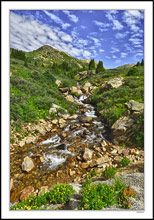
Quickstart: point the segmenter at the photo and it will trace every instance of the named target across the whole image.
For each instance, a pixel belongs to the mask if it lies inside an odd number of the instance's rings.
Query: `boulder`
[[[82,196],[80,194],[81,188],[82,190],[82,185],[80,184],[74,183],[76,184],[70,183],[70,185],[72,185],[74,191],[75,191],[73,195],[71,197],[66,205],[68,207],[65,209],[70,210],[76,210],[81,203],[81,200]]]
[[[26,144],[28,144],[35,143],[37,139],[36,137],[30,136],[31,137],[27,137],[26,140]]]
[[[52,124],[57,125],[58,121],[59,120],[56,119],[52,120]]]
[[[121,86],[124,84],[124,80],[123,77],[119,76],[121,77],[114,78],[102,84],[102,87],[101,87],[99,92],[100,94],[105,91],[108,90],[120,87]]]
[[[35,130],[37,130],[41,135],[45,135],[46,131],[44,127],[39,125],[37,125],[35,126]]]
[[[62,80],[56,80],[56,85],[59,86],[60,86],[62,82],[60,81]]]
[[[139,112],[143,110],[144,108],[144,103],[140,103],[136,101],[132,100],[129,100],[129,101],[125,103],[125,107],[126,106],[128,110],[133,111],[139,111]]]
[[[83,156],[84,160],[86,160],[87,161],[92,159],[93,151],[88,148],[85,148]]]
[[[59,90],[63,93],[65,93],[69,91],[69,87],[65,87],[63,88],[59,88]]]
[[[57,113],[57,109],[55,108],[50,108],[49,110],[49,114],[53,113]]]
[[[90,89],[90,88],[92,85],[88,82],[86,83],[85,83],[82,89],[83,92],[87,94],[89,93]]]
[[[67,122],[65,120],[61,118],[60,120],[59,118],[59,124],[65,124]]]
[[[108,155],[104,155],[106,156],[103,156],[99,158],[96,160],[96,164],[99,165],[109,161]]]
[[[43,163],[45,161],[44,157],[40,156],[40,161]]]
[[[53,113],[57,113],[57,109],[61,109],[61,107],[60,106],[53,103],[51,108],[49,110],[49,114]]]
[[[78,88],[74,86],[71,87],[71,92],[76,93],[78,93]]]
[[[92,86],[91,83],[88,82],[84,84],[84,87],[88,87],[88,88]]]
[[[114,149],[110,152],[110,154],[115,155],[117,155],[117,151],[118,150]]]
[[[123,77],[117,77],[119,78],[114,78],[108,81],[106,84],[109,88],[112,88],[110,89],[121,87],[119,86],[123,85],[124,81]]]
[[[77,173],[73,170],[69,169],[69,174],[71,177]]]
[[[74,99],[72,95],[67,95],[66,98],[68,101],[73,102],[74,102]]]
[[[65,119],[66,120],[70,118],[70,114],[64,114],[62,115],[63,119]]]
[[[20,201],[22,201],[22,200],[27,198],[34,193],[34,187],[30,186],[25,187],[22,191],[22,192],[20,196]]]
[[[25,140],[23,140],[19,142],[19,146],[22,147],[25,145]]]
[[[123,116],[114,123],[111,128],[113,130],[113,134],[116,135],[121,135],[125,133],[128,128],[131,128],[134,122],[135,121],[127,116]]]
[[[22,170],[28,172],[30,171],[34,168],[34,164],[32,159],[27,156],[27,157],[24,158],[24,160],[22,164]]]
[[[10,190],[11,192],[14,188],[14,181],[11,177],[10,184]]]
[[[81,165],[82,168],[84,169],[89,167],[89,163],[83,162]]]
[[[40,195],[44,195],[47,191],[48,193],[48,186],[42,186],[40,189],[39,194],[38,192],[38,196]]]
[[[94,119],[93,118],[92,116],[82,116],[81,118],[80,116],[80,121],[84,123],[86,122],[90,122]]]
[[[79,115],[75,114],[69,117],[71,118],[68,119],[77,119],[79,117],[77,116]]]
[[[123,157],[119,156],[116,156],[114,159],[114,163],[120,163]]]

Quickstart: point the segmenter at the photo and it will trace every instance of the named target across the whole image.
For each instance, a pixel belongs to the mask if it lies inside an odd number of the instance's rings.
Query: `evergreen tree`
[[[144,59],[142,59],[141,64],[141,66],[144,66]]]
[[[35,61],[35,66],[38,66],[37,61]]]
[[[96,69],[96,73],[97,73],[101,72],[105,70],[103,66],[103,62],[101,61],[99,61],[99,62]]]
[[[95,68],[95,62],[93,58],[89,63],[89,70],[94,70]]]
[[[28,67],[27,60],[25,58],[24,65],[26,67]]]
[[[140,62],[137,62],[136,66],[140,66],[141,65]]]

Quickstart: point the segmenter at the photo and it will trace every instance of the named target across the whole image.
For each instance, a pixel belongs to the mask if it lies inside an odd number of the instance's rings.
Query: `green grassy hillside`
[[[58,78],[62,83],[61,87],[76,85],[76,81],[72,78],[76,71],[86,69],[88,65],[87,63],[79,60],[68,55],[63,52],[56,50],[48,46],[44,46],[36,51],[30,52],[21,52],[11,48],[10,70],[11,74],[10,81],[10,118],[12,123],[18,126],[23,122],[33,122],[31,123],[37,122],[38,119],[43,118],[47,118],[49,115],[49,110],[53,103],[58,105],[65,109],[67,109],[69,113],[73,114],[76,111],[77,107],[76,105],[71,103],[64,98],[59,92],[58,87],[55,83]],[[54,117],[54,114],[51,116]]]
[[[106,121],[110,128],[114,123],[114,122],[120,118],[120,117],[125,115],[126,111],[125,103],[130,100],[134,100],[139,102],[144,103],[144,68],[143,66],[139,66],[134,68],[134,67],[127,69],[121,69],[107,70],[104,72],[96,76],[92,76],[89,80],[93,85],[97,85],[99,87],[95,91],[91,101],[96,107],[98,111],[103,111],[102,116]],[[132,137],[134,143],[140,145],[138,146],[143,146],[144,144],[143,136],[144,128],[144,111],[136,122],[136,127],[134,131],[132,131],[133,135]],[[121,87],[102,92],[100,92],[100,90],[102,83],[118,76],[122,76],[124,79],[124,83]]]

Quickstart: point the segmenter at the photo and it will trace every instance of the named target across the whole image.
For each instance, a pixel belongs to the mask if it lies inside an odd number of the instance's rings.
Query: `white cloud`
[[[119,30],[123,29],[123,26],[120,21],[118,21],[115,15],[116,13],[117,15],[117,11],[115,10],[116,11],[112,10],[109,10],[111,11],[107,11],[105,16],[109,19],[107,20],[110,20],[112,23],[112,29],[115,30]]]
[[[71,36],[62,31],[60,31],[59,30],[58,35],[63,41],[69,42],[72,42],[72,40]]]
[[[139,37],[143,37],[143,32],[144,31],[140,30],[136,33],[135,33],[130,37],[132,38]]]
[[[134,47],[139,48],[143,48],[143,46],[139,44],[140,45],[134,45]]]
[[[81,24],[80,28],[85,29],[86,29],[86,26],[82,25]]]
[[[114,58],[114,59],[118,57],[114,55],[111,57]]]
[[[136,44],[140,44],[144,41],[142,39],[136,38],[130,38],[129,41],[136,45]]]
[[[119,30],[123,29],[123,25],[117,20],[113,20],[113,30]]]
[[[114,47],[111,47],[111,51],[109,52],[114,53],[119,52],[119,49]]]
[[[70,13],[71,12],[67,10],[63,10],[63,11],[70,19],[72,21],[75,23],[78,22],[79,18],[75,15]]]
[[[108,31],[108,29],[106,28],[100,28],[98,29],[102,32]]]
[[[109,27],[111,25],[109,23],[105,23],[95,20],[91,21],[96,24],[98,26],[104,28]]]
[[[120,33],[118,32],[115,36],[116,39],[121,39],[127,36],[128,32]]]
[[[127,55],[127,53],[122,52],[121,54],[121,58],[125,58]]]
[[[45,36],[38,36],[37,39],[38,40],[43,44],[45,44],[47,40],[47,37]]]
[[[114,62],[118,64],[122,62],[120,61],[122,60],[118,59]]]
[[[99,49],[99,52],[104,52],[106,50],[102,49]]]
[[[72,26],[70,24],[62,22],[64,21],[62,20],[57,16],[50,12],[50,14],[48,11],[44,10],[44,13],[48,16],[49,16],[51,20],[52,20],[56,23],[60,24],[61,25],[63,29],[65,29],[70,26]]]
[[[140,10],[126,10],[125,12],[124,10],[123,19],[123,20],[133,32],[136,32],[140,30],[139,23],[140,25],[141,21],[144,17],[144,12]]]
[[[97,45],[97,47],[100,46],[101,46],[99,39],[96,38],[91,36],[86,37],[89,38],[94,41],[96,47]]]
[[[84,52],[83,50],[83,56],[87,58],[88,58],[92,55],[91,54],[89,51],[85,50]]]
[[[104,56],[108,59],[110,59],[112,58],[108,56]]]
[[[141,53],[137,53],[136,52],[135,57],[143,56],[145,54]]]

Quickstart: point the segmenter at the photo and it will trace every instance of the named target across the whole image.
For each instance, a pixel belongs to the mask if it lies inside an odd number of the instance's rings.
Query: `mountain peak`
[[[133,64],[127,64],[116,67],[115,69],[121,69],[128,68],[132,67],[136,65],[136,63],[131,63]]]
[[[56,50],[54,48],[48,45],[45,45],[41,47],[40,46],[39,50]]]

